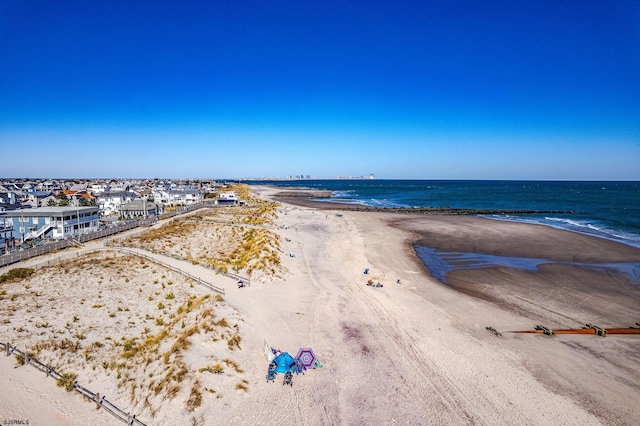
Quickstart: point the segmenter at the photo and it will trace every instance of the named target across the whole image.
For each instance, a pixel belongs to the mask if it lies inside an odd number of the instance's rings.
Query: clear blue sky
[[[184,177],[195,178],[284,176],[302,174],[320,178],[374,173],[379,178],[454,179],[640,179],[640,0],[432,1],[323,0],[271,1],[66,1],[1,0],[0,13],[0,177]]]

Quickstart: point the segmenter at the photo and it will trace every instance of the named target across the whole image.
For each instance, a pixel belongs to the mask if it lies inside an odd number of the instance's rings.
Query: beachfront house
[[[13,229],[12,234],[14,238],[24,241],[35,239],[63,239],[97,231],[99,228],[98,207],[66,207],[46,207],[14,210],[3,212],[4,225]]]
[[[101,193],[97,198],[97,205],[102,216],[110,216],[116,214],[120,214],[121,209],[125,204],[134,200],[136,195],[131,192],[116,191]]]
[[[203,199],[203,195],[200,190],[192,187],[188,188],[173,190],[175,199],[180,201],[180,203],[174,201],[174,204],[191,205],[201,203]]]
[[[154,202],[147,201],[146,199],[136,199],[122,206],[121,210],[122,218],[125,219],[156,219],[162,212],[162,208]]]
[[[232,191],[227,191],[225,192],[220,192],[218,197],[217,204],[230,204],[234,205],[239,203],[239,198],[236,192]]]
[[[167,187],[155,186],[151,192],[154,201],[164,206],[171,205],[175,206],[182,205],[186,206],[200,203],[203,199],[203,195],[201,191],[190,186],[183,186],[177,187],[170,189],[165,188]]]

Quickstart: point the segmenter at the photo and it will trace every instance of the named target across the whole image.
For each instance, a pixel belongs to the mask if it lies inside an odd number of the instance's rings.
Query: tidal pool
[[[600,264],[550,261],[543,259],[499,256],[467,252],[444,252],[421,246],[415,245],[416,253],[432,276],[444,284],[448,284],[445,278],[448,272],[461,269],[474,269],[499,266],[517,269],[535,271],[540,264],[569,264],[597,270],[614,269],[624,272],[636,283],[640,285],[640,263],[616,263]]]

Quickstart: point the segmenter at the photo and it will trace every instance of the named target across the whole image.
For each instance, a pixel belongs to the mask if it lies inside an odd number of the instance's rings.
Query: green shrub
[[[24,365],[25,361],[25,359],[24,355],[17,353],[15,354],[15,358],[16,360],[18,365]]]
[[[63,373],[59,379],[57,381],[57,386],[59,387],[63,387],[66,391],[70,392],[74,390],[75,386],[75,381],[77,377],[77,374],[73,373]]]
[[[18,281],[29,278],[35,273],[35,270],[31,268],[16,268],[9,270],[6,274],[0,275],[0,284],[7,282],[13,282]]]

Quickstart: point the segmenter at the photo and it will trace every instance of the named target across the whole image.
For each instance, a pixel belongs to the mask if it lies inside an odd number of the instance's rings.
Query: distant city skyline
[[[640,180],[640,2],[627,0],[565,2],[461,1],[336,1],[308,2],[210,1],[60,2],[5,0],[0,5],[0,178],[258,178],[308,175],[317,179],[374,174],[384,179]]]

